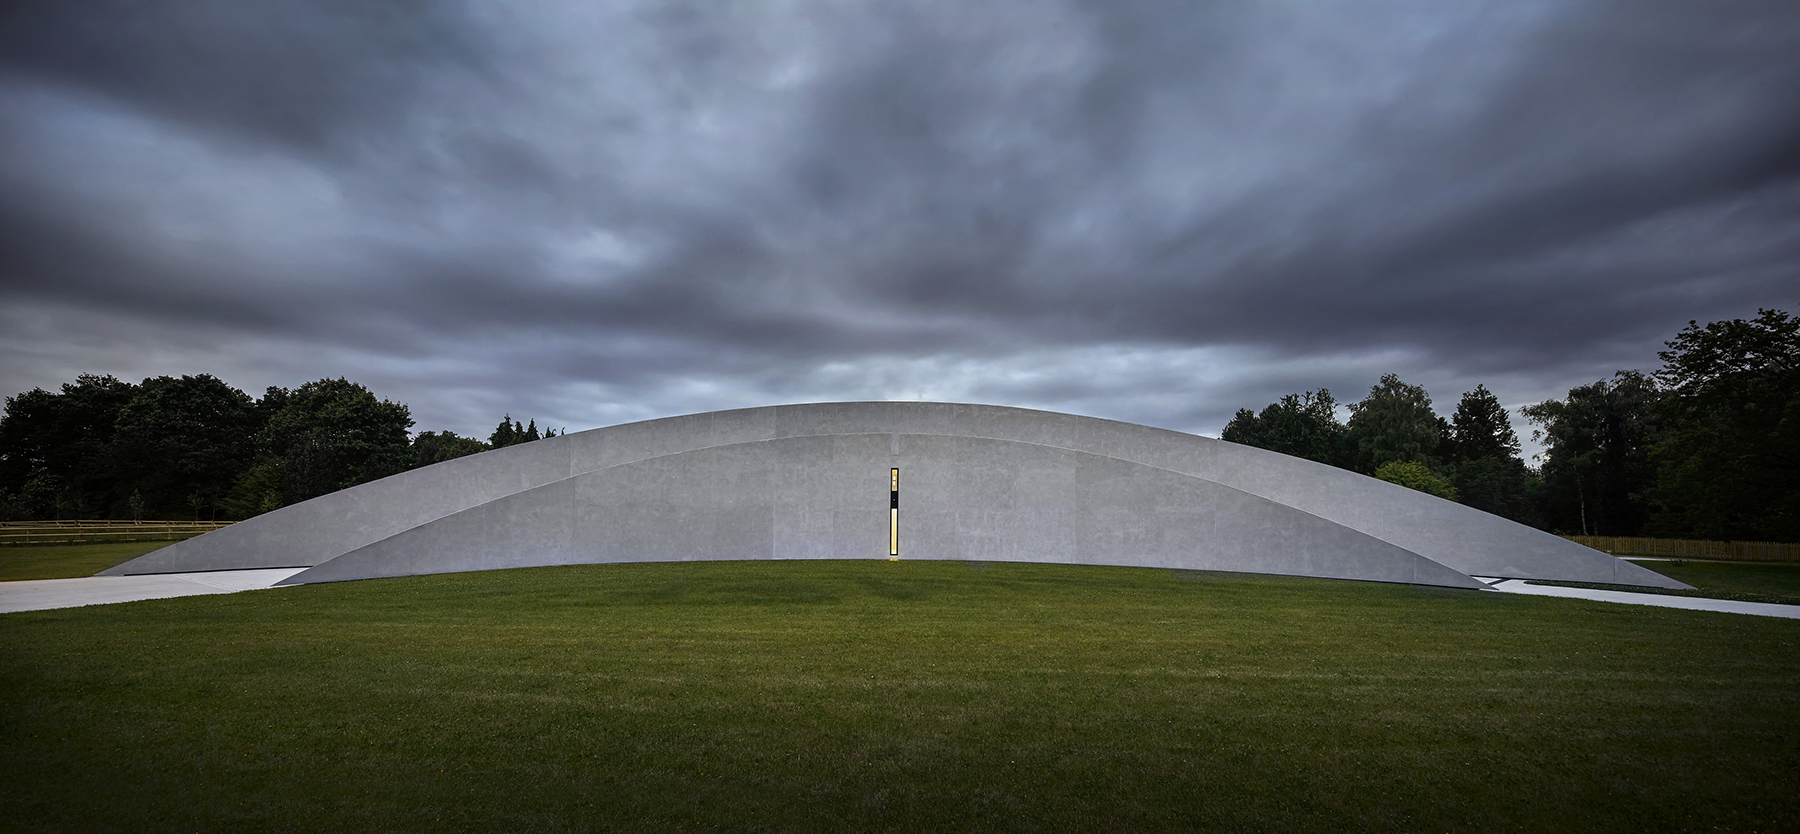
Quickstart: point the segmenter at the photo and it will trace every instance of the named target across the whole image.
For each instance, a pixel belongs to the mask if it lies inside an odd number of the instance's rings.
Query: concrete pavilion
[[[1475,588],[1486,587],[1473,576],[1562,580],[1678,588],[1685,585],[1606,554],[1465,506],[1333,467],[1218,440],[1110,420],[1000,406],[913,402],[867,402],[772,406],[665,418],[575,433],[439,463],[286,507],[165,548],[104,572],[123,575],[304,567],[282,585],[503,568],[613,562],[768,559],[909,559],[1047,562],[1233,571]]]

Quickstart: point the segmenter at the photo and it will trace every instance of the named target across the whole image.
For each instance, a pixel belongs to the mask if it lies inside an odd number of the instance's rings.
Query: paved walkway
[[[1570,598],[1650,606],[1800,619],[1800,606],[1699,598],[1660,594],[1653,594],[1529,584],[1525,580],[1475,577],[1497,591],[1520,594]]]
[[[269,588],[277,582],[301,572],[305,567],[131,576],[103,576],[63,579],[0,582],[0,613],[61,608],[206,594],[219,594]]]

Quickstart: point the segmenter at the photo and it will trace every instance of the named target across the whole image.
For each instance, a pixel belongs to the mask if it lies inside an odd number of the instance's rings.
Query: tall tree
[[[123,511],[129,493],[121,495],[111,455],[114,427],[120,412],[137,393],[137,386],[110,377],[84,374],[54,393],[36,389],[6,399],[4,415],[0,417],[0,494],[10,515],[34,519],[94,516]]]
[[[1431,399],[1423,387],[1406,384],[1393,374],[1386,374],[1363,401],[1349,405],[1351,416],[1347,426],[1347,441],[1354,454],[1354,467],[1365,474],[1371,474],[1385,464],[1396,461],[1409,461],[1430,464],[1443,437],[1444,421],[1433,412]]]
[[[406,470],[413,459],[407,433],[413,422],[406,405],[378,399],[367,388],[339,377],[306,383],[290,392],[258,437],[260,464],[276,470],[281,504],[290,504]]]
[[[1483,384],[1474,390],[1464,393],[1449,423],[1443,453],[1459,502],[1521,523],[1542,524],[1536,509],[1540,490],[1533,475],[1520,457],[1520,443],[1504,407]]]
[[[1455,461],[1470,461],[1485,458],[1516,458],[1520,451],[1520,442],[1510,422],[1507,411],[1490,391],[1478,384],[1477,388],[1463,395],[1450,421],[1450,439]]]
[[[526,425],[514,420],[507,413],[489,438],[489,447],[496,449],[556,436],[555,430],[544,430],[541,435],[533,417]]]
[[[1599,535],[1636,535],[1642,532],[1650,510],[1645,493],[1654,479],[1648,452],[1655,439],[1655,408],[1661,394],[1654,380],[1638,371],[1618,371],[1613,379],[1571,389],[1565,400],[1550,400],[1520,409],[1534,426],[1533,437],[1545,445],[1542,473],[1549,493],[1548,522],[1552,528]]]
[[[252,411],[252,433],[255,450],[252,461],[246,470],[232,486],[224,502],[225,511],[230,518],[241,519],[277,509],[284,505],[281,462],[262,450],[264,431],[275,416],[284,409],[292,392],[276,385],[265,388],[264,395],[255,402]]]
[[[114,439],[114,456],[123,487],[140,500],[140,511],[159,518],[177,518],[196,505],[215,516],[229,488],[248,467],[254,450],[255,406],[247,394],[209,375],[174,377],[164,376],[145,380],[137,394],[118,414]]]
[[[1668,392],[1658,407],[1670,430],[1652,451],[1659,470],[1655,495],[1666,510],[1657,520],[1657,533],[1701,537],[1800,541],[1800,320],[1781,310],[1760,310],[1757,318],[1709,323],[1703,327],[1692,321],[1658,354],[1664,364],[1654,377]]]
[[[1221,432],[1220,439],[1234,443],[1262,448],[1267,448],[1261,422],[1258,413],[1248,408],[1239,408]]]
[[[496,449],[506,447],[522,441],[523,428],[511,419],[510,414],[506,414],[495,430],[490,434],[489,445]]]
[[[1328,389],[1322,388],[1315,391],[1286,395],[1257,414],[1242,408],[1221,433],[1221,440],[1249,445],[1332,465],[1339,465],[1342,455],[1342,441],[1345,429],[1336,416],[1336,402]]]

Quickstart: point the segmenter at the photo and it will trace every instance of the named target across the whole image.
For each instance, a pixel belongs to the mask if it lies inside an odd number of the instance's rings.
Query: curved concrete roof
[[[774,406],[681,416],[580,432],[440,463],[303,502],[158,550],[104,573],[132,574],[306,566],[285,584],[555,564],[706,559],[889,558],[890,469],[901,469],[899,522],[901,558],[1057,562],[1239,571],[1481,588],[1471,575],[1686,587],[1628,562],[1477,510],[1340,469],[1224,441],[1103,419],[998,406],[907,402],[872,402]]]

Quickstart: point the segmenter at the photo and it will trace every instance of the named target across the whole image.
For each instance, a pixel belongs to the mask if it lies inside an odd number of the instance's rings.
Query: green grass
[[[1703,595],[1717,598],[1744,599],[1800,605],[1800,563],[1763,563],[1684,561],[1656,561],[1642,560],[1634,563],[1694,586]]]
[[[1693,590],[1665,589],[1613,584],[1533,580],[1529,584],[1547,585],[1765,603],[1800,605],[1800,564],[1691,561],[1630,560],[1637,564],[1693,586]]]
[[[10,581],[86,577],[173,543],[169,541],[123,542],[99,544],[37,546],[19,546],[0,548],[0,581]]]
[[[545,831],[1793,831],[1800,826],[1800,621],[1383,584],[1126,568],[876,561],[641,564],[535,569],[356,582],[0,616],[0,826],[22,831],[528,830]]]

